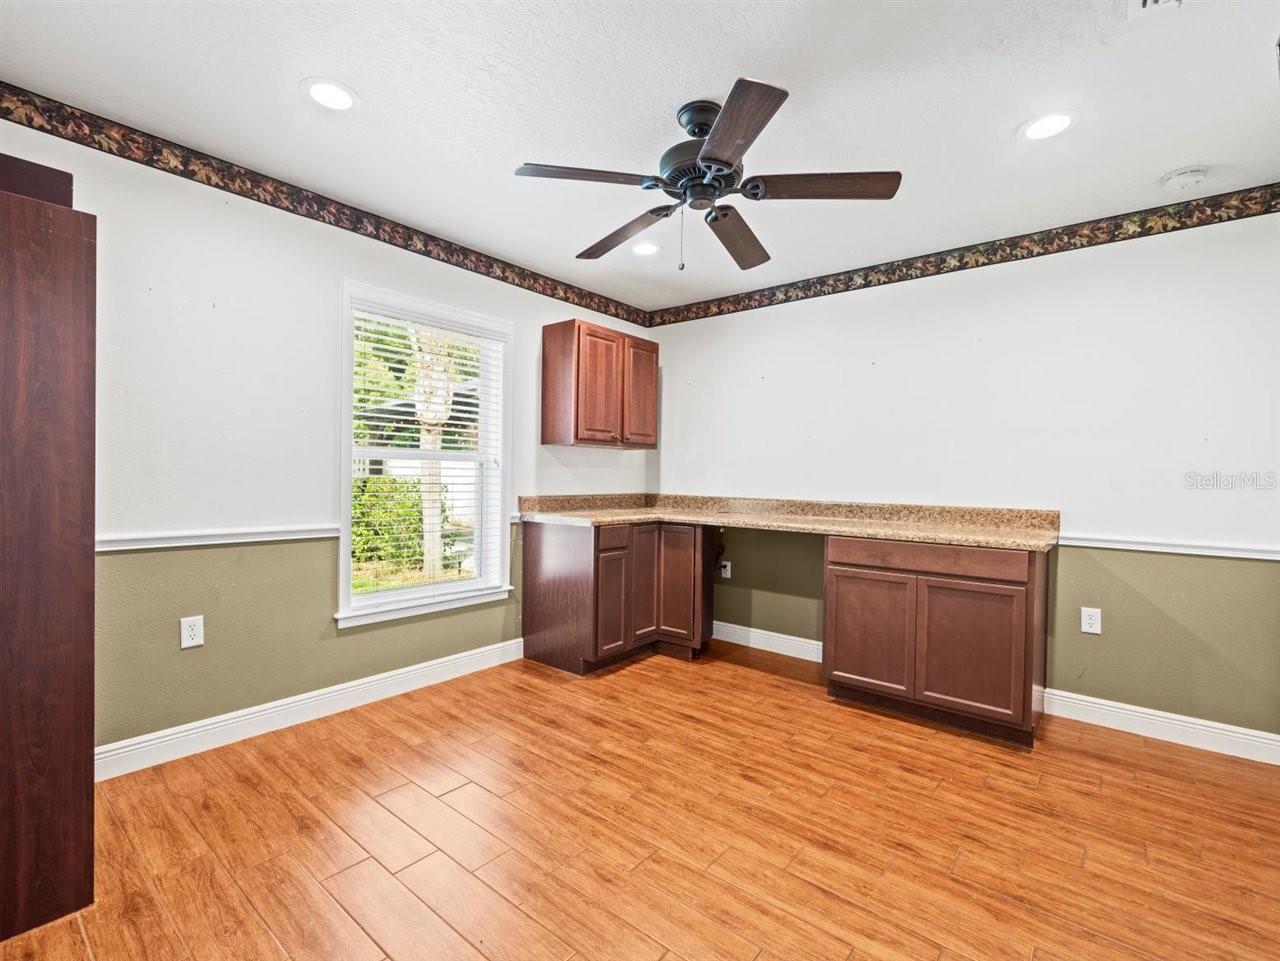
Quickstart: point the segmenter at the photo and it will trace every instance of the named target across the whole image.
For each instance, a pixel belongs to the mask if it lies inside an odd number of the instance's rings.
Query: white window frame
[[[510,530],[498,531],[501,584],[463,587],[453,584],[440,584],[385,592],[381,595],[352,595],[351,528],[353,465],[352,448],[354,421],[352,402],[354,374],[354,303],[382,308],[391,316],[503,342],[502,407],[499,471],[502,521],[511,516],[512,324],[506,321],[347,279],[342,282],[339,331],[339,495],[340,513],[339,610],[333,615],[340,629],[507,599],[514,588],[508,582],[510,574]]]

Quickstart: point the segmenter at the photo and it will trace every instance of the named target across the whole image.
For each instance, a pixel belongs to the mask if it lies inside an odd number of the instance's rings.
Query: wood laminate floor
[[[2,960],[91,961],[194,959],[328,961],[891,961],[1060,961],[1140,959],[1222,960],[1280,958],[1280,770],[1050,717],[1032,753],[831,702],[811,664],[720,644],[696,664],[655,656],[585,680],[520,661],[99,784],[96,906],[0,947]]]

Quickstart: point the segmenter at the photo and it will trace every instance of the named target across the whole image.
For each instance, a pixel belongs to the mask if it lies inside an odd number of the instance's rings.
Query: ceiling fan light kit
[[[514,172],[521,176],[620,184],[665,192],[675,203],[652,208],[579,253],[577,259],[597,259],[682,207],[705,212],[704,220],[742,271],[767,262],[771,257],[737,210],[720,201],[735,194],[755,201],[779,199],[892,199],[901,183],[900,172],[823,173],[756,176],[743,180],[743,156],[787,98],[787,90],[739,77],[723,107],[711,100],[695,100],[681,106],[675,116],[690,138],[667,149],[658,161],[658,175],[642,175],[592,169],[526,163]]]

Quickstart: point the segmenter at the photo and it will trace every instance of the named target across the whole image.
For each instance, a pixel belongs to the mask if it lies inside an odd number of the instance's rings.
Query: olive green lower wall
[[[96,566],[96,741],[104,744],[519,637],[519,526],[514,525],[512,551],[515,592],[505,601],[337,631],[335,621],[339,543],[337,539],[227,545],[99,554]],[[204,614],[205,646],[185,651],[178,649],[179,617]]]
[[[1048,687],[1280,734],[1280,562],[1061,546],[1055,553],[1050,574]],[[716,579],[714,616],[718,620],[810,639],[820,638],[822,613],[822,540],[819,536],[729,529],[723,533],[724,559],[732,562],[732,580]],[[1079,631],[1079,607],[1101,607],[1104,634],[1087,636]]]
[[[100,554],[97,561],[96,672],[97,743],[104,744],[519,637],[519,525],[513,526],[512,577],[517,589],[507,601],[340,631],[336,630],[338,541],[331,539]],[[1062,547],[1051,564],[1049,687],[1280,734],[1280,562]],[[732,529],[721,536],[733,578],[715,582],[715,619],[814,640],[822,634],[822,537]],[[188,651],[178,649],[178,619],[194,613],[205,615],[205,647]],[[1081,605],[1102,607],[1104,634],[1099,637],[1078,632]]]

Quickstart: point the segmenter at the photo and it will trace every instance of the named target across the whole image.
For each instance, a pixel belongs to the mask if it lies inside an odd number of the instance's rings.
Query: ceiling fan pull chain
[[[680,210],[681,223],[680,226],[680,258],[678,266],[678,270],[682,271],[685,269],[684,252],[684,207],[682,206]]]

